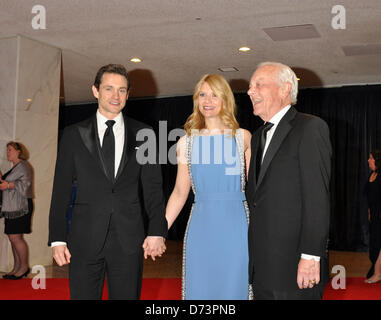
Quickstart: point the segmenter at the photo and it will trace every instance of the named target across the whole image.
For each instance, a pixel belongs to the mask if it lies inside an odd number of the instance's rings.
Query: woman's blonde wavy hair
[[[194,91],[193,98],[193,106],[194,104],[193,112],[188,118],[184,126],[184,128],[188,136],[192,135],[191,134],[192,130],[198,130],[205,129],[205,120],[199,109],[198,99],[201,87],[204,83],[208,83],[213,92],[216,96],[222,100],[222,108],[219,115],[223,123],[232,130],[232,136],[234,137],[239,126],[235,116],[236,110],[236,106],[234,96],[232,91],[228,83],[225,78],[220,75],[216,74],[205,74],[197,84]]]

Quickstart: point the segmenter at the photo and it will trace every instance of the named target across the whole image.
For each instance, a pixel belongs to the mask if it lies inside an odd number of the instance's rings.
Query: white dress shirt
[[[118,116],[113,119],[115,123],[112,128],[115,138],[115,177],[117,174],[118,170],[122,156],[123,152],[125,135],[125,130],[124,121],[122,113],[119,113]],[[107,128],[106,121],[110,119],[108,119],[101,114],[98,109],[96,115],[97,123],[99,140],[102,147],[104,134]],[[66,245],[66,242],[56,241],[51,243],[51,247],[62,245]]]
[[[284,116],[289,110],[291,107],[291,105],[288,105],[280,110],[280,111],[271,118],[268,122],[273,123],[273,125],[270,130],[267,131],[265,147],[263,152],[262,161],[270,143],[272,138],[279,123]],[[320,257],[306,254],[302,253],[304,254],[301,254],[301,258],[309,260],[314,259],[319,262],[320,261]]]
[[[122,113],[119,113],[118,116],[113,119],[115,123],[112,128],[115,138],[115,177],[117,174],[120,163],[122,157],[124,144],[125,134],[125,130],[123,117]],[[98,134],[101,147],[102,147],[104,134],[107,128],[106,121],[110,120],[108,119],[101,114],[98,109],[96,116],[97,120]]]

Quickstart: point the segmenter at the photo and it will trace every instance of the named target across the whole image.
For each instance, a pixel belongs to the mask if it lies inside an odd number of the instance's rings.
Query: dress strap
[[[246,166],[245,159],[244,150],[243,131],[242,129],[238,129],[235,136],[236,140],[237,148],[239,154],[240,164],[240,169],[241,187],[241,191],[244,192],[245,191],[246,181],[246,169],[245,171]]]
[[[244,140],[243,131],[242,129],[238,129],[236,135],[235,134],[236,139],[237,149],[239,153],[240,163],[240,170],[241,186],[241,190],[243,194],[245,192],[246,182],[246,166],[244,150]],[[248,204],[246,200],[244,202],[244,206],[246,217],[248,223],[249,225],[250,219],[250,214]],[[249,294],[250,297],[253,294]]]
[[[190,179],[193,193],[196,194],[194,181],[193,180],[192,172],[191,168],[192,158],[193,140],[194,136],[192,133],[190,136],[186,135],[186,155],[188,170],[188,172]]]

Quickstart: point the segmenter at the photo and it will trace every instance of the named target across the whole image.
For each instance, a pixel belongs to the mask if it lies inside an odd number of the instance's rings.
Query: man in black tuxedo
[[[82,122],[65,128],[60,144],[56,165],[49,221],[49,243],[53,248],[53,256],[59,266],[69,263],[70,294],[72,299],[101,299],[105,274],[107,279],[109,299],[138,299],[140,295],[142,276],[143,254],[143,240],[145,249],[144,256],[150,255],[153,259],[163,253],[165,249],[164,239],[167,233],[160,164],[142,164],[137,151],[142,141],[136,141],[136,133],[142,129],[148,129],[146,125],[122,115],[122,111],[128,98],[129,82],[127,71],[123,66],[110,64],[99,69],[92,88],[94,96],[98,99],[98,109],[96,115]],[[66,230],[66,216],[71,198],[73,181],[77,183],[76,199],[73,205],[72,218],[68,237]],[[144,222],[141,203],[144,203],[148,218],[148,235],[145,240]]]
[[[296,103],[298,87],[296,75],[289,67],[279,63],[268,62],[259,65],[251,79],[248,93],[253,105],[254,114],[266,122],[252,137],[252,152],[246,194],[250,210],[249,239],[249,276],[253,289],[255,299],[321,299],[326,284],[329,278],[327,250],[330,208],[329,201],[329,187],[331,168],[331,148],[328,126],[323,120],[315,116],[299,113],[292,105]]]

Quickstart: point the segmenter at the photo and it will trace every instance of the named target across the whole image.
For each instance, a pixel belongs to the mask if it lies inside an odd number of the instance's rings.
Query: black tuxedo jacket
[[[321,257],[321,271],[322,284],[328,280],[327,259],[327,244],[328,240],[330,208],[329,201],[329,187],[331,167],[331,148],[328,125],[321,119],[314,116],[297,112],[292,106],[279,123],[275,131],[264,158],[258,179],[256,184],[256,157],[260,136],[260,129],[253,135],[251,145],[252,151],[246,195],[250,210],[249,239],[249,274],[250,282],[265,288],[284,291],[297,290],[297,268],[302,253]]]
[[[56,166],[51,204],[49,224],[49,245],[55,241],[66,241],[70,251],[89,257],[100,252],[105,241],[111,215],[116,223],[118,237],[126,254],[134,253],[141,248],[145,235],[142,203],[144,203],[148,218],[148,235],[165,237],[167,233],[167,223],[165,217],[165,207],[162,189],[162,180],[160,164],[139,164],[136,155],[137,149],[143,141],[136,141],[136,134],[141,129],[148,128],[144,124],[124,116],[125,136],[123,154],[116,178],[108,177],[104,162],[102,158],[97,127],[96,115],[82,122],[65,128],[60,144]],[[73,182],[77,180],[77,191],[72,213],[72,218],[68,238],[66,230],[66,218],[70,202]]]

